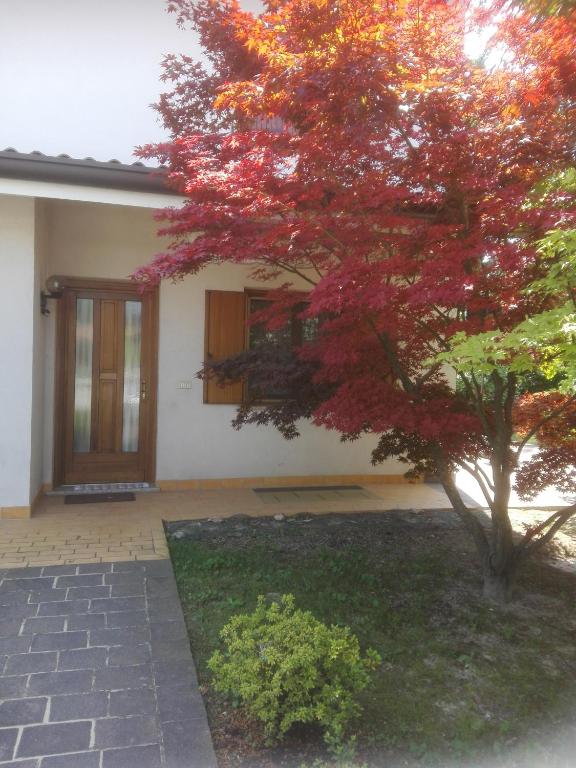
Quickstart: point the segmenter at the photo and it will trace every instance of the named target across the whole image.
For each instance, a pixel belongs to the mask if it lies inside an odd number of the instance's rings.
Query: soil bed
[[[327,758],[320,734],[312,728],[295,730],[283,745],[271,749],[263,744],[260,727],[212,691],[205,663],[219,643],[219,631],[234,613],[253,611],[258,594],[293,593],[297,604],[327,623],[349,625],[364,647],[374,647],[383,659],[370,690],[362,694],[363,716],[353,729],[358,741],[357,761],[375,768],[450,766],[574,766],[576,710],[576,576],[549,567],[544,561],[531,563],[521,575],[516,602],[499,608],[482,601],[475,554],[452,511],[393,511],[315,516],[304,514],[284,519],[237,517],[216,521],[184,521],[167,525],[176,576],[221,768],[297,768]]]

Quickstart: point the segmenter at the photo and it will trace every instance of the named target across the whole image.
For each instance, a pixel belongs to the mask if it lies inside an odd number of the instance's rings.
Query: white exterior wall
[[[28,507],[31,500],[31,490],[34,483],[31,478],[34,345],[35,308],[38,303],[34,283],[35,261],[35,200],[0,196],[0,274],[2,278],[2,298],[0,302],[0,359],[2,363],[0,367],[0,507]]]
[[[34,273],[33,306],[32,392],[31,427],[30,491],[30,502],[32,503],[43,485],[44,407],[45,377],[46,362],[45,329],[45,317],[41,314],[40,301],[40,292],[45,286],[45,260],[46,238],[45,234],[46,218],[44,201],[38,200],[35,203]]]
[[[157,477],[161,481],[240,477],[375,474],[402,474],[406,469],[395,461],[376,468],[370,465],[370,452],[376,440],[366,439],[350,444],[341,444],[337,435],[303,422],[301,438],[287,442],[273,428],[247,427],[236,433],[230,425],[235,412],[235,406],[203,404],[202,382],[194,377],[203,361],[205,290],[242,290],[246,287],[263,287],[248,278],[247,268],[227,265],[211,267],[178,283],[163,283],[160,293],[159,384],[158,403]],[[126,207],[59,201],[46,201],[46,274],[117,279],[126,278],[136,268],[146,263],[162,248],[151,211]],[[54,337],[54,314],[44,320],[48,331],[45,399],[44,482],[51,483],[52,472]],[[191,382],[192,389],[178,389],[178,382]]]

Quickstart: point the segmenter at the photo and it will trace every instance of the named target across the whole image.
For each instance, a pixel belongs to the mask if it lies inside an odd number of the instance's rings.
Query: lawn
[[[321,738],[312,728],[293,733],[284,746],[272,749],[263,745],[259,728],[212,691],[206,661],[219,643],[219,631],[233,614],[252,610],[260,593],[293,593],[298,604],[325,622],[349,625],[358,636],[363,648],[374,647],[383,658],[371,689],[362,695],[363,715],[354,728],[358,742],[358,758],[371,766],[473,764],[482,756],[500,760],[511,750],[543,749],[545,731],[571,721],[576,707],[576,624],[573,614],[576,579],[537,562],[524,572],[519,585],[520,599],[513,605],[499,609],[480,600],[475,558],[460,530],[447,513],[420,517],[407,513],[377,513],[351,516],[298,517],[283,521],[236,518],[218,523],[175,524],[171,528],[171,555],[221,766],[311,765],[315,757],[324,756]]]

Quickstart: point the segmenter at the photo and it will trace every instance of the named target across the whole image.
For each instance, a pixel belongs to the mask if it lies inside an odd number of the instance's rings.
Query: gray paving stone
[[[46,633],[56,632],[60,632],[64,631],[66,623],[66,617],[62,616],[53,616],[51,617],[35,617],[29,618],[24,621],[21,633],[22,635]]]
[[[29,651],[31,643],[32,642],[30,637],[10,637],[6,638],[0,638],[0,655],[9,655],[13,654],[26,653]]]
[[[179,640],[158,640],[151,643],[152,657],[153,661],[185,661],[190,659],[190,644],[187,637]]]
[[[127,611],[115,612],[107,614],[107,626],[112,628],[117,627],[148,626],[148,617],[145,610],[141,610],[139,611]]]
[[[56,602],[67,600],[67,589],[57,589],[47,589],[29,592],[29,604]]]
[[[6,670],[0,680],[0,728],[0,768],[138,768],[213,768],[215,764],[203,701],[200,694],[170,561],[159,561],[72,565],[10,571],[10,577],[0,568],[0,671],[5,660]],[[59,661],[57,670],[38,671],[55,658]],[[164,743],[166,762],[162,762],[160,743]],[[13,738],[18,730],[21,734],[20,743]],[[12,754],[17,743],[18,755]]]
[[[89,600],[70,600],[66,601],[45,603],[38,606],[38,616],[51,616],[77,614],[83,614],[88,613],[89,604]]]
[[[11,760],[14,756],[14,749],[19,732],[18,729],[0,729],[0,761],[5,760]]]
[[[177,595],[163,599],[148,599],[147,607],[152,622],[156,622],[180,619],[182,616],[181,606]]]
[[[0,585],[0,593],[12,592],[16,590],[24,590],[28,591],[37,590],[47,590],[53,587],[54,582],[54,578],[41,578],[40,576],[32,577],[33,576],[26,578],[16,578],[5,577]]]
[[[174,592],[175,584],[172,578],[149,577],[146,581],[146,594],[151,598],[161,598],[172,595]]]
[[[17,590],[17,591],[0,594],[0,607],[4,608],[12,606],[27,604],[28,602],[28,592],[24,590]]]
[[[102,768],[161,768],[162,765],[159,746],[154,745],[139,747],[132,747],[110,750],[105,750],[103,753]]]
[[[41,764],[42,768],[99,768],[100,764],[100,751],[91,751],[89,752],[83,752],[67,755],[63,755],[48,757],[44,758]]]
[[[106,716],[108,712],[108,694],[105,692],[89,692],[91,693],[53,696],[51,700],[50,715],[50,721],[61,721],[81,719],[92,719]]]
[[[11,726],[18,726],[44,722],[43,721],[47,703],[47,698],[30,698],[26,699],[6,700],[0,701],[0,728]]]
[[[81,564],[77,566],[77,572],[80,574],[106,573],[112,570],[112,563],[95,563],[93,564]]]
[[[80,721],[71,723],[54,723],[36,726],[31,726],[24,728],[18,747],[17,757],[28,757],[54,755],[69,752],[78,752],[88,749],[90,745],[91,725],[90,721]]]
[[[157,622],[151,622],[150,626],[151,638],[152,643],[159,640],[188,640],[188,635],[184,621],[172,620],[171,621]]]
[[[165,762],[166,768],[207,768],[218,768],[208,728],[202,719],[164,723],[163,728],[163,739]]]
[[[110,694],[109,715],[114,716],[139,715],[148,715],[155,714],[156,710],[156,697],[153,688],[137,688],[137,689],[113,691]]]
[[[18,578],[35,578],[41,576],[43,571],[43,567],[30,567],[26,566],[26,567],[7,569],[3,575],[4,579],[10,580]]]
[[[128,597],[124,598],[109,598],[95,599],[91,600],[89,612],[92,613],[128,611],[145,609],[145,599],[142,597]]]
[[[102,613],[103,614],[83,614],[73,615],[68,618],[68,630],[83,630],[104,628],[106,624],[106,615]]]
[[[142,585],[144,584],[145,576],[144,571],[135,573],[133,572],[113,572],[104,575],[104,583],[108,585],[129,585],[133,584]]]
[[[71,575],[77,573],[77,566],[72,564],[67,565],[60,565],[44,566],[42,569],[42,575],[51,575],[55,576],[62,575]]]
[[[9,605],[5,603],[0,603],[2,618],[3,621],[9,621],[15,619],[20,619],[22,620],[28,617],[37,616],[39,607],[37,604],[31,605],[27,603],[28,593],[25,593],[24,603]]]
[[[197,680],[196,671],[191,658],[189,660],[179,661],[153,662],[153,670],[156,684],[159,686],[184,685],[197,685]]]
[[[147,576],[160,576],[173,577],[173,569],[170,560],[166,559],[167,560],[152,560],[143,562],[143,566]]]
[[[151,685],[153,682],[151,666],[147,664],[130,666],[109,668],[95,671],[94,690],[106,690],[110,691],[124,689],[139,688]]]
[[[28,680],[28,676],[22,675],[24,676],[13,676],[9,677],[7,676],[0,678],[0,699],[4,699],[22,697],[26,695],[26,691]]]
[[[137,746],[158,743],[159,733],[157,719],[153,716],[134,716],[128,717],[109,718],[95,721],[95,747],[100,749],[129,746]]]
[[[5,621],[2,616],[2,620],[0,622],[0,638],[11,637],[17,636],[19,634],[23,621],[22,619],[12,619],[9,621]],[[0,609],[0,615],[2,612]]]
[[[104,578],[103,574],[76,574],[74,575],[66,575],[60,576],[56,579],[55,586],[64,588],[75,587],[100,586],[104,584]]]
[[[111,598],[137,596],[144,596],[144,583],[127,583],[125,584],[120,584],[112,585],[111,590]]]
[[[70,649],[87,647],[88,643],[88,635],[87,631],[66,631],[66,632],[43,634],[35,636],[32,641],[31,650],[36,651],[67,650]]]
[[[109,598],[111,595],[111,586],[86,586],[84,587],[72,587],[68,589],[67,599],[84,599]]]
[[[112,570],[113,572],[122,573],[131,572],[136,573],[140,573],[144,574],[146,569],[145,567],[145,563],[141,562],[131,561],[125,561],[123,562],[118,562],[113,564]]]
[[[94,670],[103,668],[107,666],[107,661],[108,653],[106,648],[96,647],[98,648],[86,648],[63,651],[59,654],[58,669],[63,670],[67,670],[90,669]]]
[[[54,671],[57,665],[57,652],[36,652],[34,653],[26,653],[15,655],[9,657],[5,667],[5,674],[9,676]]]
[[[139,645],[115,646],[110,648],[109,651],[108,663],[110,667],[135,665],[151,661],[151,652],[149,644],[141,644]]]
[[[95,646],[135,645],[148,642],[150,634],[148,628],[135,627],[129,628],[109,628],[89,631],[89,646]]]
[[[204,703],[201,695],[197,688],[190,686],[160,686],[156,688],[157,702],[160,720],[163,723],[177,721],[183,721],[187,719],[201,719],[206,717]]]
[[[74,671],[61,671],[36,674],[30,675],[29,688],[30,693],[37,695],[53,695],[71,693],[81,693],[90,691],[92,686],[93,673],[88,670],[78,670]]]

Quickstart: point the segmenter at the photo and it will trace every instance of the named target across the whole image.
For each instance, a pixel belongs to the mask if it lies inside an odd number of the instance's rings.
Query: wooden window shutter
[[[205,359],[215,361],[241,353],[245,350],[246,328],[246,297],[244,292],[222,291],[206,291]],[[204,381],[204,402],[212,404],[237,404],[242,402],[244,385],[242,381],[232,383],[221,386],[212,378]]]

